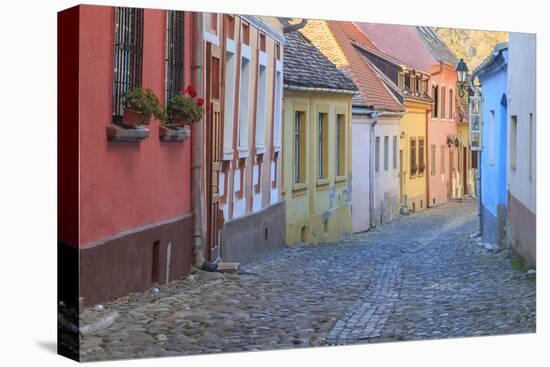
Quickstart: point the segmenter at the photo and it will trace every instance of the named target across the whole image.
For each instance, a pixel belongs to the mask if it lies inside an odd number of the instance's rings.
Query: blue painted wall
[[[478,77],[482,85],[482,125],[481,182],[483,213],[483,240],[490,243],[497,244],[499,240],[499,230],[497,220],[497,209],[500,204],[507,206],[507,153],[507,63],[508,51],[504,48],[492,63],[487,65],[479,72]]]

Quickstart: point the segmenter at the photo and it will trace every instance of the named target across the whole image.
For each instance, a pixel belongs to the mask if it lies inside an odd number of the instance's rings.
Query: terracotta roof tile
[[[375,50],[379,50],[364,34],[360,32],[352,22],[332,21],[327,21],[328,28],[337,43],[341,48],[347,60],[346,72],[352,79],[359,90],[360,98],[354,98],[353,103],[357,105],[385,111],[401,112],[405,111],[405,108],[395,95],[391,92],[369,62],[363,57],[361,53],[353,44],[354,42],[364,46]]]

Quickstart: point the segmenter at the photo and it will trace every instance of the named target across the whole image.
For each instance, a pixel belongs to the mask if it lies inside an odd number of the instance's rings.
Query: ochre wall
[[[428,149],[425,140],[424,153],[424,161],[426,164],[426,168],[423,174],[410,177],[410,138],[426,137],[426,113],[430,106],[424,103],[417,103],[406,100],[404,104],[407,110],[406,114],[402,118],[399,123],[400,135],[400,148],[403,152],[403,159],[401,176],[403,180],[402,187],[402,196],[406,195],[408,199],[408,206],[411,211],[413,207],[413,202],[416,211],[425,209],[427,204],[426,187],[426,178],[429,173],[429,168],[427,160],[427,153]],[[419,158],[418,141],[417,144],[417,162],[419,162]]]
[[[348,237],[351,231],[351,96],[315,93],[285,91],[283,109],[283,197],[286,202],[286,244],[294,244],[302,242],[309,243],[336,241]],[[306,176],[305,183],[295,184],[293,176],[294,168],[293,140],[294,124],[294,112],[302,109],[306,114],[306,135],[305,162]],[[317,118],[319,109],[324,109],[328,114],[328,174],[326,179],[321,181],[317,180]],[[336,113],[344,113],[346,117],[346,172],[345,177],[335,177],[335,130]],[[324,215],[329,217],[325,233]],[[305,238],[302,240],[302,230],[305,226]]]

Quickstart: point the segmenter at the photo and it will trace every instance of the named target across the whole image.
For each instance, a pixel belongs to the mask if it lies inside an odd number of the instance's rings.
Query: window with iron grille
[[[165,66],[165,101],[168,102],[175,95],[183,89],[184,69],[184,47],[185,43],[184,36],[184,12],[180,11],[168,10],[166,13],[166,53]]]
[[[144,16],[143,9],[134,8],[116,7],[115,12],[114,57],[113,99],[113,122],[120,122],[124,111],[124,96],[127,91],[141,86],[142,78],[143,33],[143,22]]]

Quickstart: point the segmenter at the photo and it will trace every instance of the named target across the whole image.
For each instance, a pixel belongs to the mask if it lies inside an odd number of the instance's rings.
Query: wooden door
[[[404,202],[404,182],[403,163],[403,151],[404,150],[400,149],[399,154],[399,172],[400,192],[400,196],[401,206]]]
[[[450,148],[449,151],[449,162],[448,189],[448,197],[449,199],[453,197],[453,185],[452,180],[453,182],[453,170],[454,156],[452,148]]]
[[[220,255],[220,239],[219,232],[223,225],[223,216],[219,207],[219,174],[221,166],[221,111],[220,107],[221,87],[220,79],[221,71],[221,65],[220,48],[212,44],[208,43],[206,49],[207,53],[206,62],[206,95],[207,105],[205,135],[206,164],[205,168],[206,172],[206,189],[207,201],[206,205],[207,215],[207,232],[208,260],[213,261],[217,260]]]

